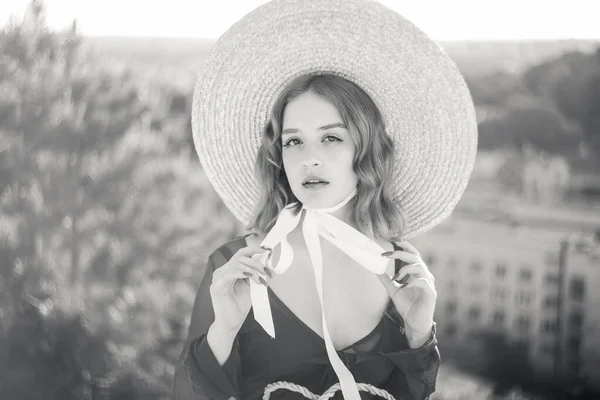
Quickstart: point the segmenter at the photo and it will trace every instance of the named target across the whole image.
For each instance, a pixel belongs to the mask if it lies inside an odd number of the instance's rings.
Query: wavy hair
[[[285,108],[290,101],[302,94],[309,91],[326,99],[336,107],[356,147],[353,163],[353,170],[358,179],[356,196],[348,203],[351,208],[351,221],[356,229],[372,239],[399,240],[406,223],[404,214],[400,206],[393,201],[393,196],[390,172],[394,170],[394,143],[385,131],[384,120],[379,110],[370,96],[354,83],[339,76],[327,75],[303,75],[292,81],[283,91],[275,103],[268,122],[263,131],[261,144],[258,151],[254,169],[260,192],[260,199],[255,209],[253,217],[246,228],[266,234],[273,226],[279,214],[285,206],[293,202],[298,202],[294,212],[300,211],[302,205],[291,190],[283,165],[281,133]]]

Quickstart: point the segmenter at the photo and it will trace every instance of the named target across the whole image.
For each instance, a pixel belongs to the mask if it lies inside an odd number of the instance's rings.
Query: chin
[[[308,194],[304,193],[300,196],[296,196],[300,202],[310,208],[328,208],[333,207],[339,203],[343,199],[337,199],[333,198],[332,194],[318,194],[314,196],[306,195]]]

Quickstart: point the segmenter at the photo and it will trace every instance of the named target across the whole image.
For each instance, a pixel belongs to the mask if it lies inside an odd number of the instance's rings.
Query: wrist
[[[414,331],[407,327],[405,327],[405,336],[408,342],[410,348],[413,349],[419,348],[426,344],[431,338],[434,333],[434,324],[432,324],[432,328],[426,332],[418,332]]]
[[[233,345],[236,339],[237,331],[233,331],[229,329],[223,329],[223,327],[218,324],[213,322],[208,331],[206,337],[207,342],[215,357],[220,366],[223,366],[231,356]]]

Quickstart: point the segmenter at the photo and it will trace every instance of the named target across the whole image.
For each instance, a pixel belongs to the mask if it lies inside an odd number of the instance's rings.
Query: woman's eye
[[[326,140],[330,142],[337,141],[341,141],[340,139],[334,136],[329,135],[328,137],[327,135],[325,139],[335,139],[333,140]]]
[[[293,142],[294,141],[298,141],[299,143],[299,140],[295,138],[288,140],[284,145],[284,147],[288,147],[291,145],[289,144]]]
[[[296,138],[292,138],[287,141],[283,146],[284,147],[288,147],[295,146],[299,144],[300,144],[300,140]],[[324,138],[324,141],[329,142],[342,141],[338,137],[330,135],[329,135]]]

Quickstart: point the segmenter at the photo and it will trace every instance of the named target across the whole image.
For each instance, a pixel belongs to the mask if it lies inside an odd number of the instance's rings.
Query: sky
[[[383,4],[395,10],[413,22],[435,40],[507,40],[600,39],[600,2],[596,0],[544,1],[526,0],[378,0]],[[135,36],[158,37],[186,37],[216,39],[231,25],[253,9],[268,0],[45,0],[48,24],[52,28],[59,29],[67,27],[76,18],[79,30],[84,36]],[[0,0],[0,27],[7,23],[11,14],[21,18],[30,0]]]

